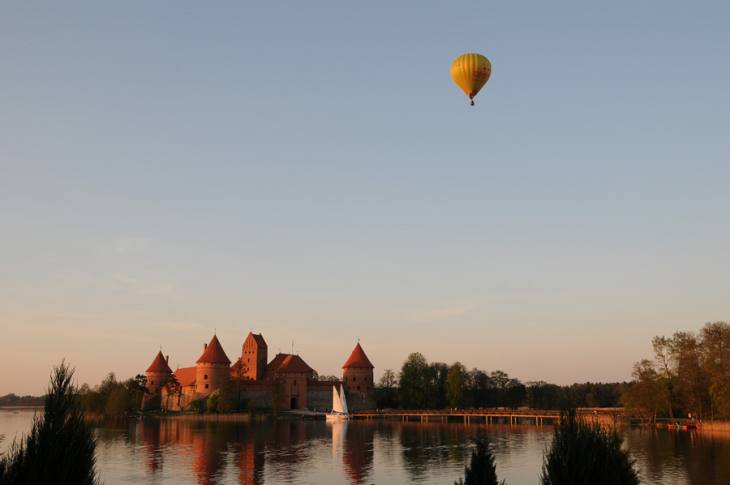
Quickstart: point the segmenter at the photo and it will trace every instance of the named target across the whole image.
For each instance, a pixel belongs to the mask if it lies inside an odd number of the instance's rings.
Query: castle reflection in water
[[[131,445],[137,445],[144,455],[143,460],[148,477],[160,473],[168,466],[189,467],[188,473],[178,469],[176,474],[193,475],[199,483],[204,485],[216,483],[224,470],[230,471],[231,466],[236,468],[240,485],[262,484],[267,460],[273,468],[268,474],[283,482],[296,482],[317,459],[309,445],[313,440],[321,442],[331,441],[332,457],[341,460],[343,469],[352,483],[363,483],[373,467],[375,426],[366,425],[348,426],[347,421],[324,426],[319,422],[300,420],[280,420],[263,423],[224,423],[183,419],[147,419],[130,424],[128,438]],[[175,447],[175,452],[169,459],[167,451]],[[104,430],[100,430],[100,439],[104,442]]]
[[[488,427],[456,424],[367,421],[327,424],[323,420],[271,419],[261,422],[202,421],[197,419],[175,418],[135,420],[120,428],[106,426],[97,428],[97,460],[105,483],[207,484],[264,484],[296,483],[324,485],[329,484],[451,483],[463,474],[463,467],[469,458],[472,438],[486,432],[493,444],[500,476],[513,485],[535,483],[540,471],[544,451],[552,436],[551,427],[497,425]],[[659,432],[642,429],[624,429],[625,443],[637,462],[643,480],[657,484],[723,485],[730,482],[730,437],[690,433]]]

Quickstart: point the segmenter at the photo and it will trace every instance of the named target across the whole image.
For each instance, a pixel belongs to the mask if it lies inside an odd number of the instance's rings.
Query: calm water
[[[132,422],[121,428],[97,428],[99,470],[106,484],[363,484],[452,484],[462,473],[470,452],[469,439],[486,429],[482,425],[358,422],[329,425],[322,421],[282,421],[262,423],[216,423],[181,420],[146,420]],[[658,432],[633,429],[624,431],[626,443],[640,467],[642,483],[661,484],[730,485],[730,435],[707,436],[694,433]],[[495,445],[498,474],[510,485],[536,484],[544,449],[551,439],[550,428],[491,426],[486,432]],[[15,434],[28,431],[33,412],[0,411],[0,434],[6,437],[0,444],[0,452],[5,450]]]

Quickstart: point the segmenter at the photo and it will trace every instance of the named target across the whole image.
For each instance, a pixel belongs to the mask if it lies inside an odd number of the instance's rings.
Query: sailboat
[[[326,415],[326,421],[330,422],[346,420],[350,419],[344,390],[341,384],[339,392],[334,384],[332,394],[333,394],[332,411]]]

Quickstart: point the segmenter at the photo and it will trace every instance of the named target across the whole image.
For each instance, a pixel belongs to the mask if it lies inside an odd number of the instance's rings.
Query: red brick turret
[[[160,350],[146,371],[146,376],[147,380],[146,385],[150,395],[157,394],[160,390],[162,386],[164,386],[172,372],[168,364],[168,358],[164,357]]]
[[[348,404],[351,410],[373,409],[375,405],[374,398],[374,384],[373,371],[374,367],[358,342],[343,366],[343,384],[348,397]]]
[[[225,353],[215,334],[209,343],[204,345],[204,352],[196,362],[196,394],[204,396],[208,395],[218,388],[230,378],[230,371],[229,367],[231,362]]]

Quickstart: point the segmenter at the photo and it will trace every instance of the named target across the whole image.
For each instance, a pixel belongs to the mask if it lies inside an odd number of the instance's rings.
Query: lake
[[[96,428],[98,469],[105,484],[407,484],[451,484],[463,474],[463,467],[470,457],[470,439],[485,432],[494,445],[498,475],[510,485],[537,484],[544,449],[551,441],[552,427],[493,425],[431,424],[374,421],[359,421],[329,425],[323,421],[283,420],[251,423],[209,422],[175,419],[132,420],[125,426]],[[626,444],[637,463],[644,484],[730,485],[730,435],[627,429],[622,431]],[[33,412],[0,410],[0,435],[6,435],[0,446],[0,452],[5,451],[15,435],[29,430]]]

